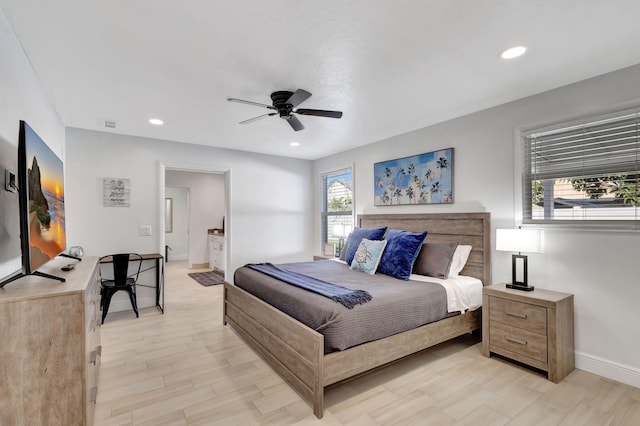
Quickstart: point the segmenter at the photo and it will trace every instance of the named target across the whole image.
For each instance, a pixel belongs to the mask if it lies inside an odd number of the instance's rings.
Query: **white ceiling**
[[[61,118],[67,126],[301,158],[315,159],[621,68],[640,63],[640,0],[276,0],[187,0],[0,0],[1,5]],[[314,94],[299,107],[344,111],[343,119],[298,116],[307,128],[297,133],[276,116],[241,126],[238,122],[270,111],[253,106],[227,102],[228,96],[270,104],[270,92],[299,88]],[[526,45],[529,51],[519,59],[506,61],[498,57],[501,50],[516,45]],[[146,121],[153,116],[165,120],[165,126],[155,128]],[[105,129],[104,120],[117,121],[117,129]],[[288,146],[293,140],[302,144],[297,149]]]

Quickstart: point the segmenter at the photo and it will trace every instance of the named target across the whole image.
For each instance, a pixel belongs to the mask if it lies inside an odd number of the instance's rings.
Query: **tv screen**
[[[63,163],[26,122],[21,121],[18,154],[18,171],[23,273],[30,274],[66,249],[65,219],[64,204],[64,180]]]

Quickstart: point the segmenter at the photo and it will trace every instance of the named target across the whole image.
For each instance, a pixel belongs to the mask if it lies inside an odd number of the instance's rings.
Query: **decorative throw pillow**
[[[387,227],[373,228],[361,228],[355,227],[352,232],[348,239],[347,245],[345,249],[345,261],[351,266],[355,253],[359,246],[363,238],[371,240],[381,240],[383,237]]]
[[[385,237],[387,244],[377,271],[400,279],[408,280],[413,268],[413,265],[417,257],[423,242],[428,232],[415,233],[406,231],[394,230],[389,230]]]
[[[376,271],[385,248],[387,241],[385,240],[374,241],[363,238],[356,252],[350,267],[352,269],[367,273],[373,275]]]
[[[453,256],[458,244],[457,242],[443,243],[438,243],[424,242],[414,265],[413,272],[417,274],[446,279],[448,278]]]
[[[455,251],[450,268],[449,277],[458,277],[460,273],[466,264],[473,246],[467,245],[458,245]]]

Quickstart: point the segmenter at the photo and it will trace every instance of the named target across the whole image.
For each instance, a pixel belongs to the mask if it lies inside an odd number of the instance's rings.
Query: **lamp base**
[[[506,284],[506,286],[507,288],[519,290],[524,291],[532,291],[534,290],[534,286],[530,286],[518,283],[514,283],[512,284]]]

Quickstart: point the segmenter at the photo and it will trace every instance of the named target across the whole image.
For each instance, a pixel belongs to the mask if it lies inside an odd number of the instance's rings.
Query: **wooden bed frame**
[[[242,338],[306,399],[312,403],[315,416],[322,419],[325,387],[345,380],[427,348],[481,328],[481,309],[468,313],[451,317],[382,339],[353,347],[346,350],[324,354],[324,336],[245,291],[229,283],[224,283],[224,324],[230,324]],[[461,274],[480,278],[485,286],[491,284],[490,241],[490,213],[445,213],[433,214],[358,215],[358,227],[375,227],[382,226],[415,232],[428,230],[427,241],[436,242],[457,241],[461,244],[472,245],[473,249],[466,265]]]

